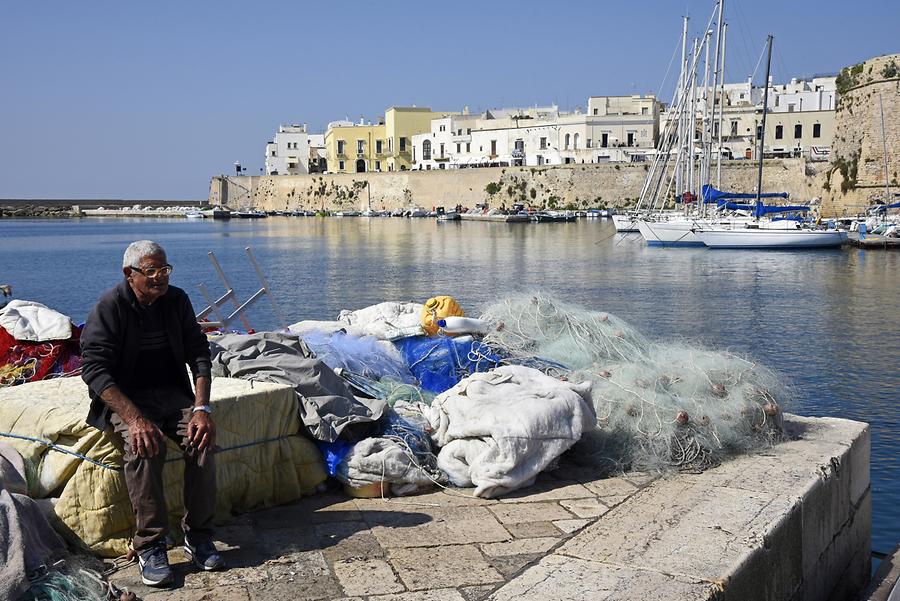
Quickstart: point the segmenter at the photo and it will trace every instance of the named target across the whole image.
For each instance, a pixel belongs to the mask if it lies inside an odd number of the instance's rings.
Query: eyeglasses
[[[151,267],[142,269],[133,265],[131,269],[140,273],[146,277],[152,279],[160,276],[167,277],[172,273],[173,269],[171,265],[167,264],[159,268]]]

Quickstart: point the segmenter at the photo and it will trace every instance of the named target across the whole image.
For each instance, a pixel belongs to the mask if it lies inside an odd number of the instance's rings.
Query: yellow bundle
[[[442,319],[449,316],[457,316],[464,317],[465,315],[462,309],[455,299],[449,296],[437,296],[427,300],[424,306],[420,319],[423,329],[427,335],[432,336],[436,335],[439,331],[438,320]]]

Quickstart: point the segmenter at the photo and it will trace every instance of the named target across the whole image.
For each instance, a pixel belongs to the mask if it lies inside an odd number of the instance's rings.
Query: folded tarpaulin
[[[419,382],[421,388],[429,392],[440,393],[447,390],[472,373],[486,371],[499,365],[500,357],[484,344],[470,336],[449,337],[443,336],[430,337],[424,336],[415,336],[393,341],[399,350],[410,370]]]
[[[558,380],[529,367],[517,366],[504,366],[486,373],[478,373],[468,377],[446,392],[436,397],[429,408],[422,408],[433,429],[432,439],[441,449],[438,455],[438,466],[456,486],[475,486],[475,496],[494,497],[531,484],[540,472],[596,425],[596,418],[591,401],[591,382],[576,383]]]
[[[274,332],[263,332],[252,334],[229,334],[215,339],[211,344],[213,355],[213,374],[254,381],[265,381],[291,385],[298,394],[300,417],[312,436],[317,440],[332,442],[340,438],[346,440],[361,440],[371,432],[387,406],[383,400],[359,399],[353,395],[345,382],[327,365],[318,359],[298,335]]]
[[[39,342],[69,339],[72,334],[72,327],[70,318],[40,303],[23,300],[12,300],[0,310],[0,324],[15,340],[24,341]]]
[[[420,321],[423,305],[418,303],[408,302],[387,301],[355,311],[345,310],[341,311],[338,317],[338,321],[354,328],[353,334],[358,334],[360,328],[365,335],[373,336],[382,340],[392,340],[422,333],[422,329]]]

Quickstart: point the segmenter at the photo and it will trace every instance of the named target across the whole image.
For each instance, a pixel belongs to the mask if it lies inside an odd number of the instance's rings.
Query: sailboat
[[[756,199],[753,208],[753,220],[744,224],[728,226],[702,224],[692,230],[695,236],[709,248],[752,249],[778,249],[839,247],[848,241],[847,232],[836,230],[816,230],[802,228],[799,222],[791,220],[761,220],[768,213],[783,212],[786,207],[767,207],[763,204],[762,179],[766,117],[768,110],[768,84],[771,62],[773,36],[769,35],[767,42],[767,59],[760,139],[757,191],[754,195],[731,195],[740,198],[752,196]]]

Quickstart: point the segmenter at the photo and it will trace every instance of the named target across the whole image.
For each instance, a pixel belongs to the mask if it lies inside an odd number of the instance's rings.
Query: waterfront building
[[[375,125],[360,118],[359,124],[348,121],[337,121],[329,123],[323,142],[326,158],[328,173],[360,173],[385,170],[387,154],[386,131],[384,121],[380,119]]]
[[[310,173],[310,136],[307,131],[306,124],[294,125],[280,125],[272,141],[266,143],[265,158],[265,175],[296,175]]]
[[[325,138],[324,134],[310,134],[308,139],[309,143],[309,173],[322,173],[327,171],[327,154],[325,144]]]
[[[387,144],[383,168],[388,171],[399,171],[411,169],[412,163],[412,136],[429,132],[431,128],[431,122],[435,119],[442,119],[459,113],[447,112],[435,112],[427,107],[390,107],[385,113],[384,123]]]
[[[571,113],[560,112],[557,106],[493,109],[476,116],[464,114],[432,120],[430,132],[413,136],[413,161],[417,170],[462,168],[484,166],[532,166],[619,161],[641,161],[656,145],[661,104],[652,96],[597,96],[589,98],[587,114],[579,110]]]

